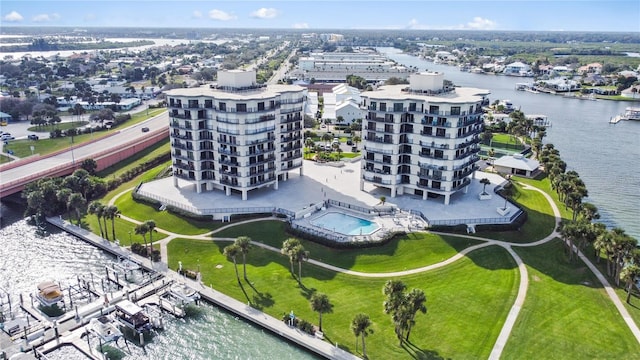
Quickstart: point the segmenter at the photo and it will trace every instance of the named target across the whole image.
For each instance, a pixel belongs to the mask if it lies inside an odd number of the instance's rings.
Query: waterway
[[[165,318],[165,329],[157,333],[146,345],[145,349],[130,344],[126,353],[121,353],[124,359],[303,359],[319,359],[313,355],[285,341],[265,330],[248,323],[212,305],[204,303],[185,319],[175,319],[168,315]],[[44,280],[51,279],[61,282],[63,286],[75,282],[77,274],[104,274],[104,268],[114,262],[115,257],[51,226],[45,236],[38,234],[35,227],[29,225],[20,216],[23,210],[10,204],[2,203],[3,226],[0,230],[0,287],[12,294],[13,304],[18,303],[18,294],[25,296],[33,292],[38,283]],[[71,346],[52,352],[48,358],[54,360],[87,359],[84,355]]]
[[[545,114],[552,123],[552,127],[548,129],[545,142],[553,143],[560,152],[562,158],[568,165],[568,169],[577,171],[587,186],[589,193],[588,201],[597,206],[601,215],[601,221],[611,227],[621,227],[630,235],[640,240],[640,177],[637,172],[640,167],[640,121],[624,121],[614,125],[609,124],[610,118],[624,112],[625,107],[640,105],[639,103],[601,100],[594,101],[573,99],[551,94],[537,94],[514,90],[517,82],[532,82],[533,78],[526,78],[477,74],[459,71],[457,67],[433,63],[417,57],[402,53],[396,48],[378,48],[390,58],[401,64],[417,67],[421,72],[426,70],[443,72],[445,78],[460,86],[490,89],[490,101],[509,99],[526,114]]]

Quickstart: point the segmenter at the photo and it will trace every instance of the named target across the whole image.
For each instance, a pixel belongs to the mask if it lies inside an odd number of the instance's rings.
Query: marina
[[[232,298],[156,264],[145,265],[143,259],[139,259],[122,248],[57,218],[49,218],[50,223],[75,235],[87,242],[122,258],[130,257],[135,262],[140,264],[142,274],[128,274],[137,281],[131,282],[117,271],[117,266],[105,267],[105,276],[89,273],[77,276],[79,287],[87,287],[86,291],[97,296],[87,296],[90,301],[70,305],[70,310],[55,318],[50,318],[26,301],[21,301],[17,308],[10,309],[5,318],[15,318],[18,313],[25,314],[29,327],[19,325],[18,330],[12,338],[5,330],[0,335],[0,343],[5,354],[10,356],[23,352],[32,353],[34,357],[44,356],[66,346],[71,346],[90,359],[102,359],[102,355],[90,341],[97,341],[101,350],[105,343],[119,343],[119,336],[113,328],[112,322],[118,324],[118,330],[125,334],[132,333],[131,342],[139,346],[129,346],[129,342],[125,342],[126,347],[118,346],[119,351],[129,353],[137,347],[144,347],[149,338],[155,341],[155,333],[164,328],[164,314],[168,313],[177,318],[186,316],[185,306],[195,303],[201,298],[231,312],[325,358],[340,359],[355,359],[356,357],[325,341],[297,331],[284,323]]]

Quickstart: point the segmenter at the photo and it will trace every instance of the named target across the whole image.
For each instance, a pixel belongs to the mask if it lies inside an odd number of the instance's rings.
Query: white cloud
[[[292,28],[297,29],[308,29],[309,27],[308,23],[296,23],[292,25]]]
[[[488,30],[495,29],[497,25],[497,23],[491,20],[480,17],[474,17],[472,21],[466,24],[467,25],[463,28],[477,30]]]
[[[15,11],[11,11],[9,14],[5,15],[3,19],[6,21],[11,22],[18,22],[23,20],[24,19],[22,15]]]
[[[276,9],[272,8],[261,8],[251,13],[251,17],[263,19],[269,19],[274,18],[278,15],[278,11]]]
[[[234,15],[221,10],[216,9],[212,9],[208,14],[210,19],[218,21],[225,21],[234,20],[238,18]]]
[[[46,22],[56,20],[60,18],[60,15],[56,13],[52,13],[54,14],[39,14],[33,17],[32,20],[34,22]]]
[[[197,10],[193,11],[193,15],[192,13],[193,18],[202,18],[203,16],[202,12]]]

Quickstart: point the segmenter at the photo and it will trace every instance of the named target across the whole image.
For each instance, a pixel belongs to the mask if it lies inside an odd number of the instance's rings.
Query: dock
[[[177,282],[184,284],[198,291],[202,299],[261,327],[311,352],[328,359],[345,360],[354,360],[360,358],[342,349],[336,344],[332,344],[324,340],[305,333],[298,329],[290,326],[280,319],[277,319],[254,308],[249,304],[243,303],[197,281],[186,277],[168,268],[166,264],[154,264],[143,258],[84,229],[78,227],[57,217],[52,217],[47,219],[49,223],[76,236],[81,239],[102,249],[109,252],[117,257],[130,258],[140,264],[140,266],[151,273],[150,278],[145,285],[132,291],[127,288],[117,291],[109,301],[111,305],[122,299],[127,298],[139,304],[154,304],[178,317],[183,314],[180,307],[173,304],[162,296],[170,284]],[[86,319],[86,324],[90,320]]]

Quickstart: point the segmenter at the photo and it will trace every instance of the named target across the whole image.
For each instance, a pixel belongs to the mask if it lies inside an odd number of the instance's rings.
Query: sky
[[[123,27],[226,28],[315,29],[402,29],[429,30],[495,30],[518,31],[581,31],[640,32],[640,0],[505,0],[501,1],[489,0],[303,0],[258,1],[250,0],[109,0],[1,0],[0,5],[0,27],[15,26]]]

